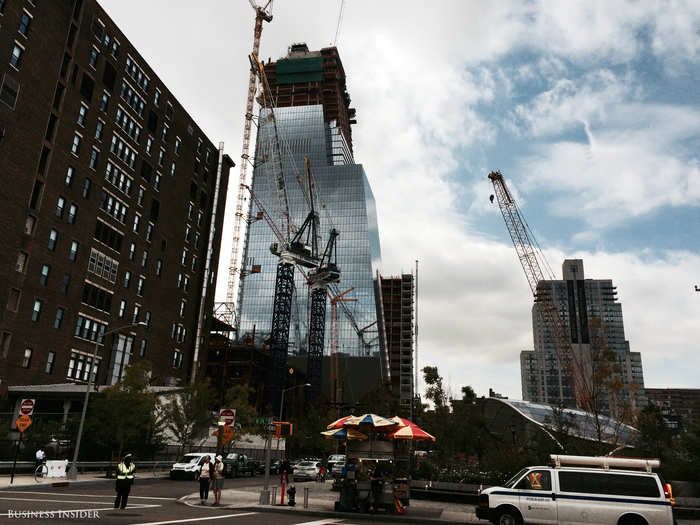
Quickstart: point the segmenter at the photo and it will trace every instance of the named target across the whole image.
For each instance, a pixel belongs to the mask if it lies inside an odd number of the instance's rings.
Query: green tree
[[[225,450],[229,452],[234,448],[237,441],[244,434],[254,434],[259,430],[255,423],[255,418],[257,414],[255,407],[250,401],[255,390],[246,383],[238,383],[230,387],[226,392],[224,398],[224,408],[231,408],[236,410],[235,431],[235,437],[225,446]]]
[[[127,368],[124,380],[104,390],[91,404],[89,417],[84,435],[86,439],[85,451],[91,450],[93,455],[97,453],[100,458],[107,454],[111,457],[120,457],[128,451],[140,457],[151,457],[160,443],[156,415],[157,395],[150,389],[149,368],[147,363],[137,363]]]
[[[204,436],[214,422],[211,410],[213,405],[214,393],[208,381],[204,380],[186,386],[174,394],[166,403],[163,408],[163,419],[166,428],[180,445],[179,456],[189,449],[196,440]]]

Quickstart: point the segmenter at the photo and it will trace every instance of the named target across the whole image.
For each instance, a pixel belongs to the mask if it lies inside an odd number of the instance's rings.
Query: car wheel
[[[522,519],[518,511],[510,508],[505,508],[507,509],[500,510],[497,516],[496,523],[498,525],[522,525]]]
[[[638,516],[624,516],[619,520],[618,525],[647,525],[647,521]]]

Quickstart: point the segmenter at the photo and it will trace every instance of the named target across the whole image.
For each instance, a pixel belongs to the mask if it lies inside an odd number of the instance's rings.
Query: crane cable
[[[344,8],[344,6],[345,0],[341,0],[338,18],[334,41],[333,42],[333,46],[336,47],[341,26]]]

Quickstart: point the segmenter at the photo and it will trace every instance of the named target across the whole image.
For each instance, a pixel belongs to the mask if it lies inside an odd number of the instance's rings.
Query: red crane
[[[581,363],[572,348],[568,331],[561,318],[553,297],[551,288],[544,285],[545,277],[542,267],[550,269],[533,234],[518,207],[517,203],[508,189],[501,173],[497,171],[487,175],[493,185],[496,198],[517,254],[535,299],[536,309],[545,327],[548,328],[554,341],[554,347],[560,369],[563,373],[558,374],[560,400],[564,400],[564,386],[561,375],[567,376],[573,389],[577,406],[583,409],[589,409],[591,392],[584,375]],[[494,195],[490,195],[492,203]]]

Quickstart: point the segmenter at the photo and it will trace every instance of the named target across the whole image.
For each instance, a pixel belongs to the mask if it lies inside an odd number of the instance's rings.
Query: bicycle
[[[34,474],[34,478],[36,483],[43,482],[44,478],[48,477],[48,468],[45,462],[40,463],[35,469]]]

